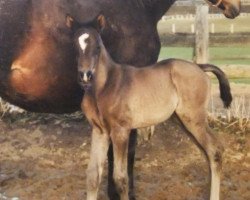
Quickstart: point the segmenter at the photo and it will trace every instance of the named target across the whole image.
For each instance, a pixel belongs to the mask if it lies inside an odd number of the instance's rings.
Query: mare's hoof
[[[141,144],[147,143],[146,142],[150,141],[150,140],[153,135],[155,130],[155,126],[151,126],[151,127],[142,128],[137,130],[138,134],[138,142],[139,146]]]
[[[109,199],[110,200],[120,200],[120,198],[118,194],[115,190],[111,190],[113,191],[109,191],[108,195]]]
[[[109,197],[109,200],[120,200],[120,197],[118,196],[112,196],[114,197]]]

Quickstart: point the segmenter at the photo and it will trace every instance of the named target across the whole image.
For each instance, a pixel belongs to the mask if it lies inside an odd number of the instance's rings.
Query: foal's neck
[[[108,79],[108,75],[110,70],[113,68],[114,68],[115,64],[111,57],[110,57],[108,53],[104,47],[104,45],[101,49],[101,51],[97,67],[96,66],[95,78],[95,82],[94,84],[95,88],[95,92],[98,93],[104,88],[106,83]]]

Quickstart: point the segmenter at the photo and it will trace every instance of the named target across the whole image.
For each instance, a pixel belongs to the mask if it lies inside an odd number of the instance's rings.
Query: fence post
[[[211,25],[211,33],[215,33],[215,24],[213,22]]]
[[[195,49],[194,54],[195,52],[194,58],[194,62],[202,64],[202,63],[206,63],[208,62],[209,52],[208,46],[209,40],[209,34],[208,15],[208,6],[203,4],[204,5],[197,5],[196,10],[196,19],[195,21],[196,25],[195,36]]]
[[[234,33],[234,24],[231,24],[230,27],[230,32],[233,33]]]
[[[194,33],[195,31],[195,29],[194,24],[191,24],[191,33]]]
[[[176,32],[176,28],[175,24],[172,24],[172,33],[175,34]]]

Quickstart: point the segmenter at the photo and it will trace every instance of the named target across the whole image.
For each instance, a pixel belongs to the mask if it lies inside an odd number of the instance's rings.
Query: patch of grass
[[[246,46],[238,47],[232,47],[228,46],[230,47],[211,47],[209,48],[210,54],[210,59],[213,63],[218,64],[243,64],[250,65],[250,47],[244,47]]]
[[[210,122],[214,122],[218,125],[222,125],[227,129],[233,131],[233,133],[239,135],[244,136],[248,133],[249,135],[250,125],[250,108],[248,102],[247,104],[248,98],[244,95],[240,95],[242,96],[235,97],[230,107],[226,112],[215,107],[213,101],[214,103],[213,95],[211,98],[211,108],[209,114]]]
[[[237,78],[231,78],[230,76],[229,81],[230,83],[243,84],[250,84],[250,78],[241,77]],[[214,77],[210,80],[212,80],[212,83],[216,83],[217,84],[218,83],[218,79]]]
[[[244,84],[250,84],[250,77],[248,78],[230,78],[230,82]]]
[[[189,47],[162,47],[160,52],[159,59],[160,60],[168,58],[176,58],[188,60],[192,60],[193,54],[193,48]]]
[[[250,47],[211,47],[209,48],[210,56],[210,61],[208,62],[213,63],[218,65],[235,64],[246,65],[250,65]],[[159,59],[160,60],[168,58],[179,58],[192,61],[193,57],[193,48],[191,47],[162,47],[160,54]]]

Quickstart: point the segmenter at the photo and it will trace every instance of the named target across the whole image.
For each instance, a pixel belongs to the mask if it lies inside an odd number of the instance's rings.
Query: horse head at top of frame
[[[209,2],[215,7],[217,7],[223,11],[224,15],[228,18],[233,19],[239,15],[240,14],[241,6],[241,1],[239,0],[206,0]]]

